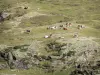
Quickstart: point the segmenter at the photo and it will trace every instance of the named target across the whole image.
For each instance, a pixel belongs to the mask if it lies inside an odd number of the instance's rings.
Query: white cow
[[[52,34],[48,35],[45,35],[44,38],[51,38],[52,36]]]
[[[44,38],[49,38],[49,36],[47,35],[45,35]]]
[[[57,27],[55,26],[51,26],[53,27],[47,27],[47,29],[57,29]]]

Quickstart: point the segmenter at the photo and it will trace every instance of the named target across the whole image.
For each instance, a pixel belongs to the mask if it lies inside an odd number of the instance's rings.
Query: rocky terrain
[[[100,9],[99,0],[91,1],[93,0],[53,0],[55,1],[49,0],[1,0],[0,3],[0,75],[99,75],[100,73],[100,20]]]

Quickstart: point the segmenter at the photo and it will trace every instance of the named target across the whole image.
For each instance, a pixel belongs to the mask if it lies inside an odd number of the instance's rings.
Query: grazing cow
[[[44,38],[51,38],[52,36],[52,34],[48,35],[45,35]]]
[[[51,26],[53,27],[47,27],[47,29],[57,29],[57,27],[55,26]]]
[[[52,27],[50,28],[52,29],[56,29],[58,27],[54,26]]]
[[[63,30],[68,30],[68,29],[64,27]]]
[[[68,25],[68,23],[65,24]]]
[[[49,36],[47,35],[45,35],[44,38],[49,38]]]
[[[85,26],[83,25],[81,25],[81,28],[85,28]]]
[[[29,33],[30,31],[31,30],[27,30],[25,31]]]
[[[66,27],[68,27],[68,23],[66,23]]]
[[[73,24],[69,23],[69,27],[70,26]]]
[[[65,25],[60,25],[59,27],[61,30],[64,26]]]
[[[77,28],[80,29],[85,28],[85,26],[83,25],[78,25]]]
[[[69,27],[73,24],[70,23],[66,23],[66,27]]]
[[[64,27],[64,25],[60,25],[59,27]]]
[[[81,29],[81,25],[78,25],[77,28],[80,29]]]

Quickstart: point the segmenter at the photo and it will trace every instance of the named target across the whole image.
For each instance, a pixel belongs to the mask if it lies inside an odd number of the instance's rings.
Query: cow
[[[32,31],[29,30],[25,30],[27,31],[23,32],[28,34]]]
[[[52,36],[52,34],[48,35],[45,35],[44,38],[51,38]]]
[[[30,31],[31,30],[27,30],[25,31],[29,33]]]
[[[85,26],[83,25],[78,25],[77,28],[80,29],[85,28]]]
[[[66,27],[69,27],[73,24],[70,23],[66,23]]]
[[[70,26],[73,24],[69,23],[69,27]]]
[[[81,25],[81,28],[85,28],[85,26],[83,25]]]
[[[60,25],[59,27],[64,27],[64,25]]]
[[[49,36],[47,35],[45,35],[44,38],[49,38]]]
[[[53,27],[47,27],[47,29],[57,29],[57,27],[55,26],[51,26]]]
[[[64,27],[63,30],[68,30],[68,29]]]
[[[80,29],[81,29],[81,25],[78,25],[77,28]]]

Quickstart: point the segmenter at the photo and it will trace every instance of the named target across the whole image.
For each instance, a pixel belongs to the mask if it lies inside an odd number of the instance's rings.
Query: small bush
[[[61,54],[57,52],[56,53],[52,53],[53,56],[60,56]]]
[[[58,52],[62,50],[64,49],[62,47],[67,45],[64,43],[62,44],[58,42],[54,41],[49,43],[48,42],[47,46],[50,50],[54,51],[58,51]]]
[[[43,67],[48,68],[51,66],[51,63],[48,61],[43,61],[39,64]]]
[[[21,52],[23,52],[27,51],[29,45],[21,45],[17,46],[15,46],[12,48],[16,50],[19,49],[20,49]]]
[[[75,51],[69,51],[67,54],[67,56],[74,56],[75,55]]]

